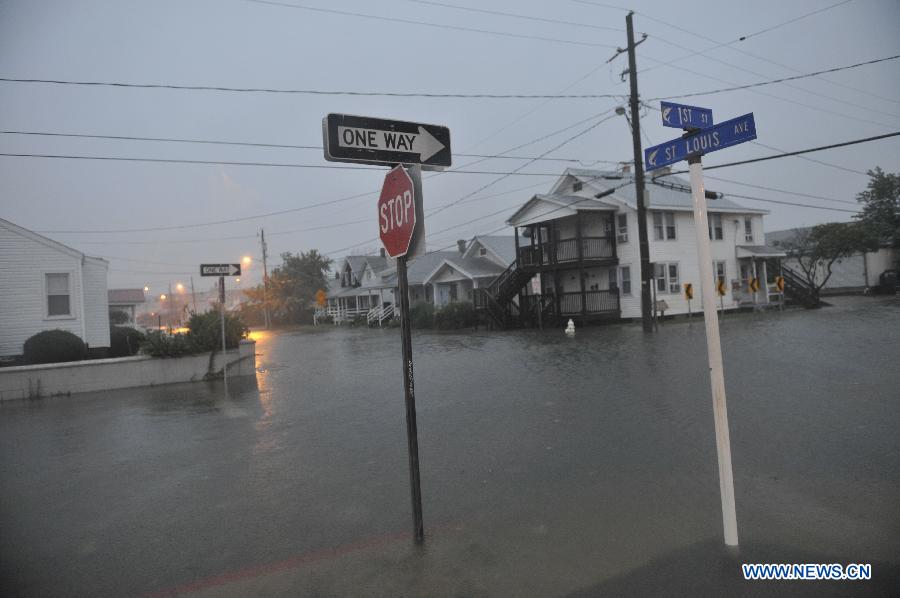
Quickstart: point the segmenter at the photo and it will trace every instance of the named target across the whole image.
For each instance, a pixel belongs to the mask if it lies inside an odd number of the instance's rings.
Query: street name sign
[[[393,258],[405,256],[409,250],[416,224],[416,207],[414,187],[413,181],[403,166],[398,165],[386,175],[381,194],[377,206],[380,238],[388,254]]]
[[[749,141],[757,138],[753,112],[721,123],[680,138],[645,149],[645,164],[648,171],[663,167],[688,158],[695,155],[702,155]]]
[[[238,264],[201,264],[200,269],[201,276],[241,276],[241,264],[237,263]]]
[[[662,124],[665,126],[686,129],[703,129],[711,127],[713,124],[712,110],[705,108],[662,101],[661,104]]]
[[[324,151],[326,160],[380,165],[387,164],[421,164],[424,170],[440,170],[451,165],[450,131],[446,126],[332,113],[323,118]]]

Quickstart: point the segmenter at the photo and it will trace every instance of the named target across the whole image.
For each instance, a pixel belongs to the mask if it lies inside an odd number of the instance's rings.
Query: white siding
[[[890,248],[882,248],[875,252],[865,254],[867,277],[867,286],[875,286],[880,283],[879,278],[883,271],[897,267],[898,263],[898,254],[896,249]]]
[[[62,329],[83,337],[81,267],[81,259],[51,246],[24,236],[16,231],[7,228],[0,223],[0,322],[0,356],[22,355],[24,341],[41,330]],[[46,273],[68,273],[70,289],[70,316],[48,317],[44,277]],[[102,292],[106,293],[105,278]]]
[[[110,344],[110,339],[107,279],[108,264],[104,261],[86,257],[83,263],[84,293],[85,342],[92,348],[108,348]]]

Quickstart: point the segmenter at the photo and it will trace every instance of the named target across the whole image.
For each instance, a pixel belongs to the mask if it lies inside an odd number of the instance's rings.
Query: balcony
[[[537,269],[558,264],[576,264],[580,261],[585,262],[610,262],[617,259],[615,241],[614,237],[582,237],[581,242],[581,250],[579,255],[578,239],[565,239],[553,242],[545,242],[538,245],[519,247],[519,264],[524,268]]]
[[[620,310],[619,295],[618,290],[612,290],[594,290],[582,292],[564,292],[558,294],[558,303],[556,295],[551,294],[522,296],[522,309],[523,313],[535,313],[540,303],[544,314],[561,316],[602,315],[618,316]]]

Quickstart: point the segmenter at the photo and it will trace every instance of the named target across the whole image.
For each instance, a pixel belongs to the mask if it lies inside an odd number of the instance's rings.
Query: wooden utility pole
[[[650,294],[652,275],[649,254],[649,246],[647,226],[647,214],[645,202],[645,186],[642,151],[640,135],[638,86],[634,35],[632,19],[633,12],[629,12],[626,18],[628,45],[631,125],[633,142],[636,202],[637,208],[640,264],[641,296],[641,309],[643,330],[648,333],[653,331],[651,298]]]
[[[262,258],[264,272],[263,281],[263,302],[264,314],[265,328],[270,330],[270,321],[267,296],[268,292],[267,255],[267,246],[264,235],[264,229],[261,228],[260,235]]]

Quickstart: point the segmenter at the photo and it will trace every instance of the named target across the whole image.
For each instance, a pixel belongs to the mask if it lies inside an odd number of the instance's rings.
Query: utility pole
[[[190,278],[191,289],[192,301],[193,311],[196,315],[197,311],[196,300],[196,295],[195,293],[193,277],[191,275]]]
[[[639,103],[634,35],[632,19],[633,12],[629,12],[626,18],[627,31],[630,87],[630,104],[633,145],[639,244],[641,292],[641,305],[642,323],[644,332],[653,332],[651,297],[650,293],[653,275],[651,268],[649,256],[649,246],[647,224],[647,212],[645,202],[645,184],[639,120]]]
[[[260,235],[262,258],[264,272],[263,281],[263,303],[265,327],[267,330],[270,329],[270,322],[267,295],[268,291],[267,289],[268,285],[267,262],[267,247],[264,235],[264,229],[261,228]]]

